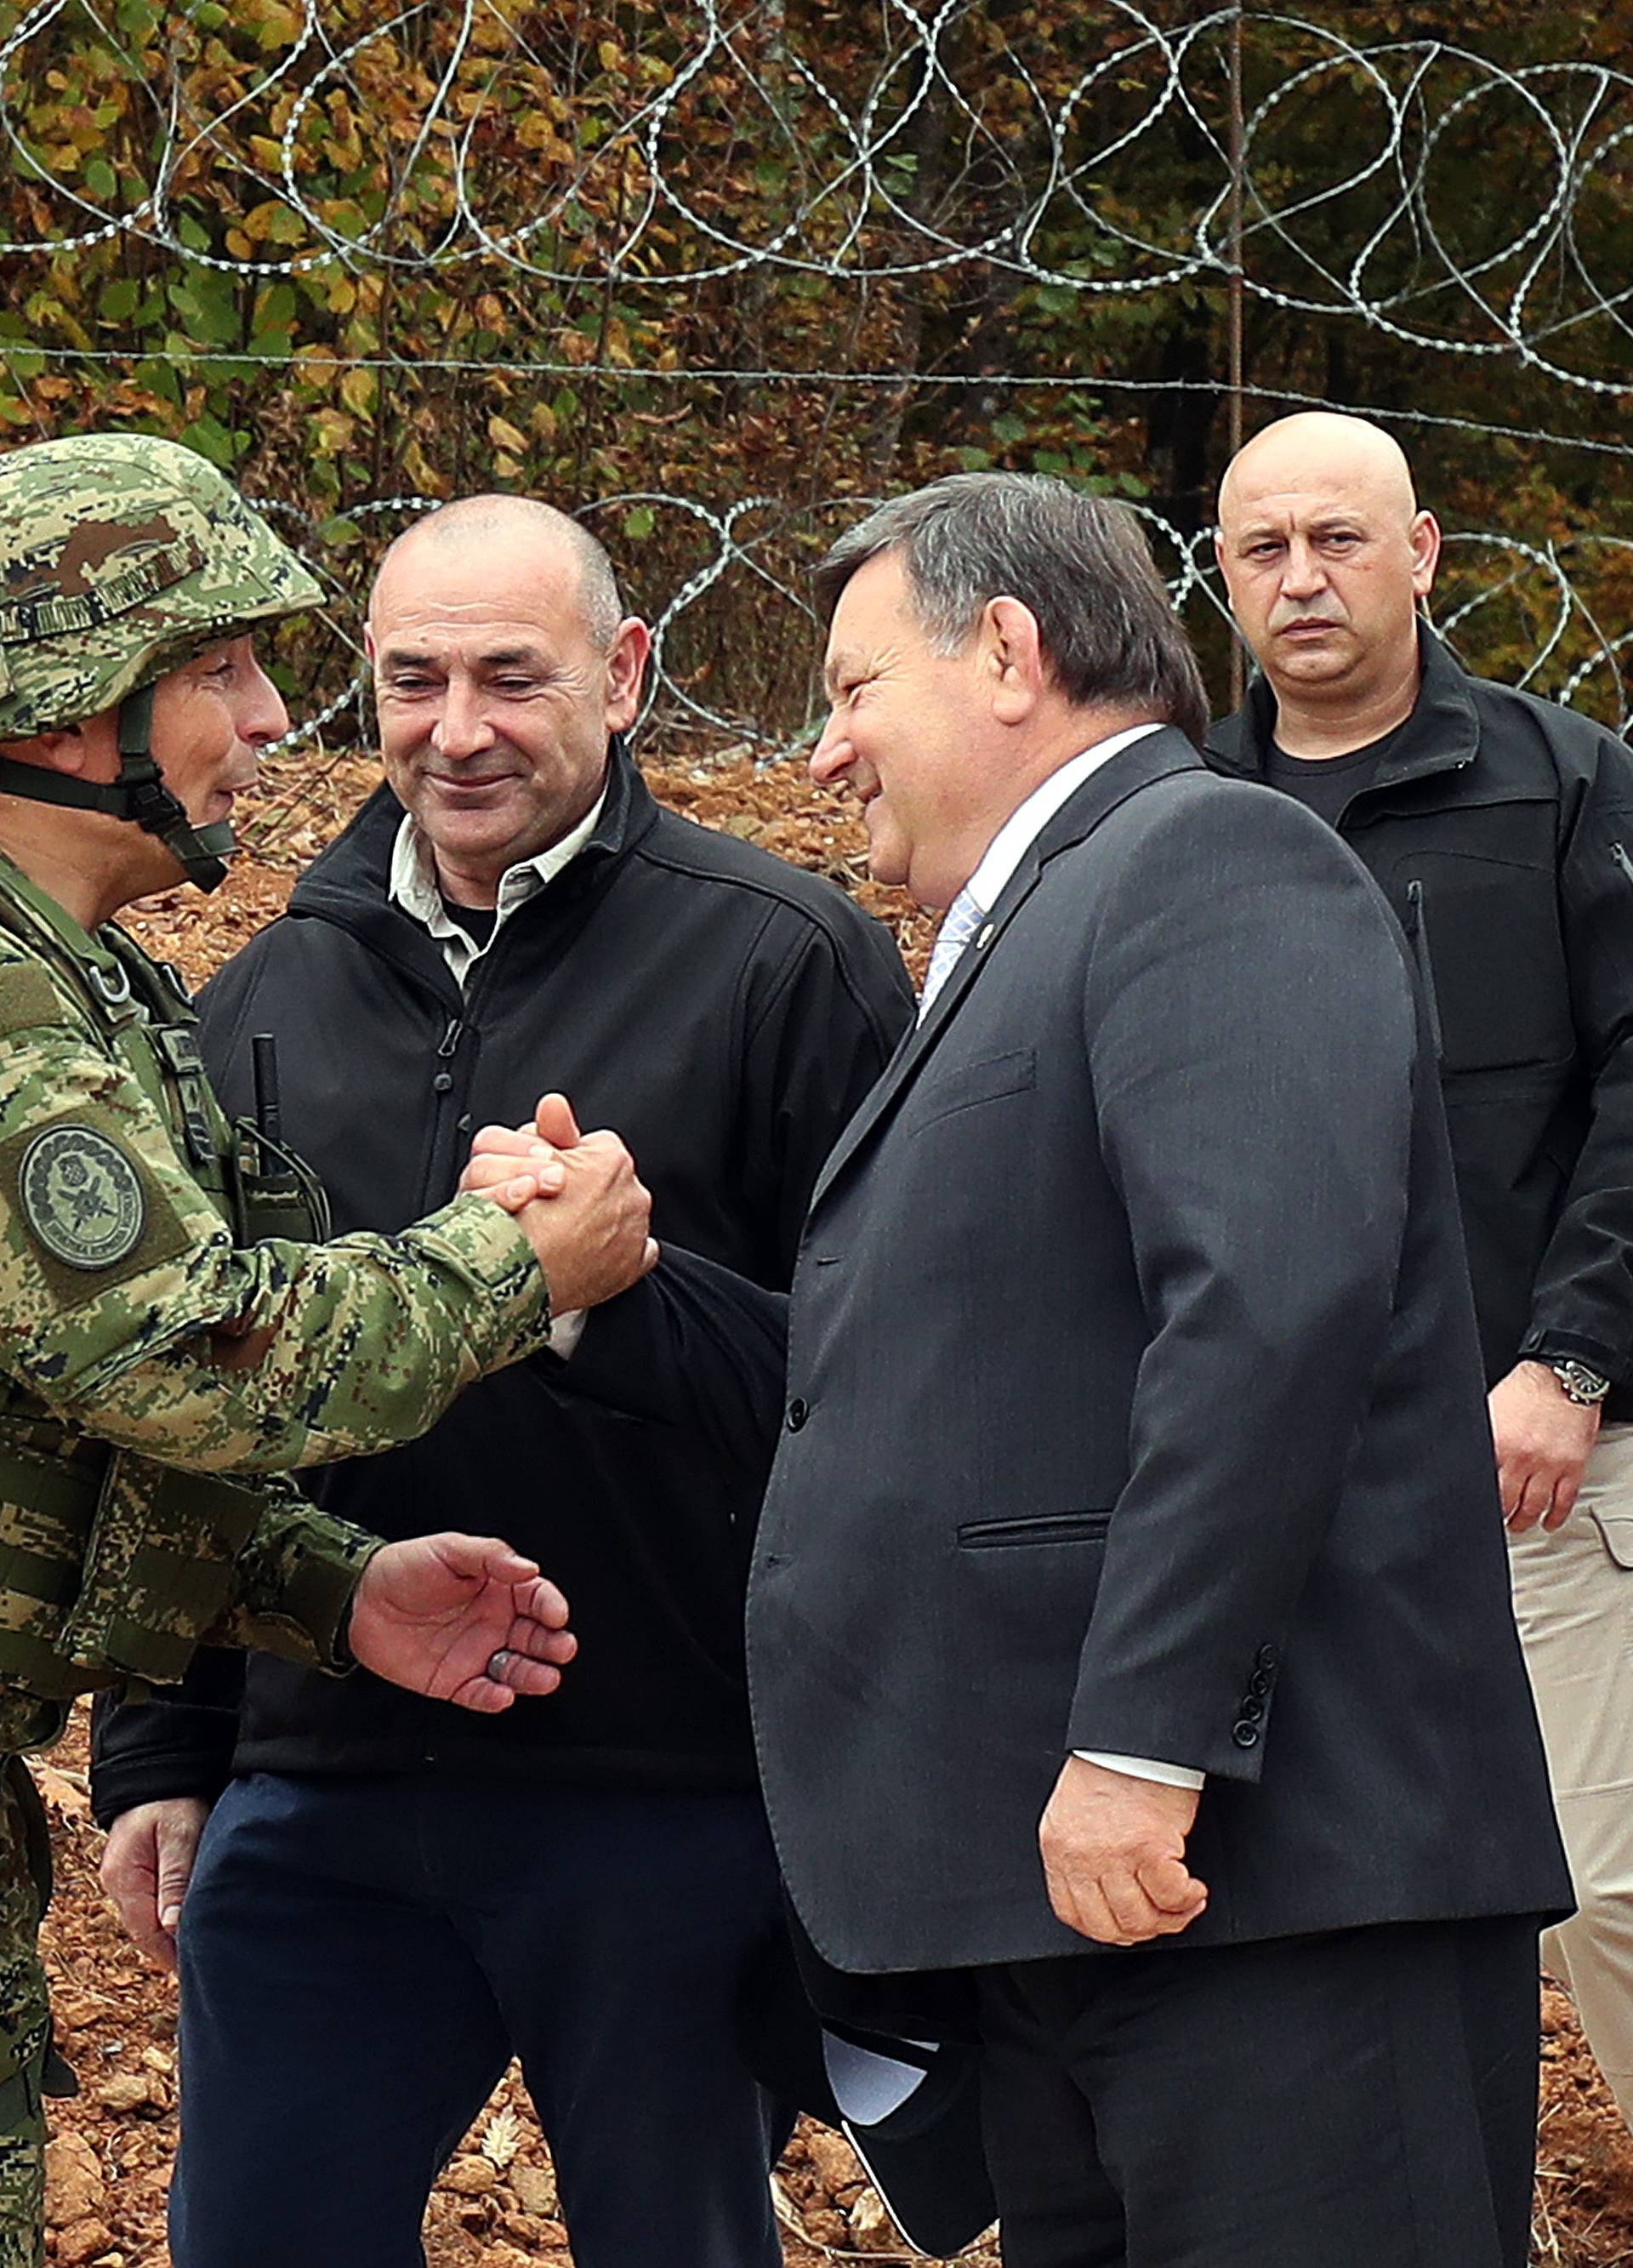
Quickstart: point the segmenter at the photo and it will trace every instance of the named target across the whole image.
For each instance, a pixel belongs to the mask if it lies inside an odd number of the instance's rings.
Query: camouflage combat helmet
[[[146,434],[82,435],[23,446],[0,458],[0,740],[25,738],[118,708],[119,779],[103,785],[0,756],[0,792],[110,813],[159,836],[194,880],[209,889],[223,880],[233,837],[224,822],[195,829],[162,779],[149,747],[154,681],[218,640],[320,604],[321,589],[293,554],[210,463],[181,445]]]

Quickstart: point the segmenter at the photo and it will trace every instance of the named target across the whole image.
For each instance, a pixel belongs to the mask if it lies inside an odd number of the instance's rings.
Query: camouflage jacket
[[[181,1674],[196,1643],[243,1644],[334,1667],[344,1610],[375,1538],[307,1505],[285,1484],[241,1480],[373,1451],[425,1431],[470,1381],[545,1344],[549,1305],[529,1245],[498,1207],[467,1197],[395,1235],[357,1233],[325,1244],[251,1236],[242,1200],[246,1137],[230,1129],[199,1071],[181,989],[111,924],[93,939],[0,857],[0,1749],[53,1738],[73,1692]]]

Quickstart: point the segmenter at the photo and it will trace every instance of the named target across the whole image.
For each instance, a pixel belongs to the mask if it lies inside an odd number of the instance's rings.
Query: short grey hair
[[[379,565],[401,546],[413,541],[489,534],[501,541],[520,523],[556,537],[568,549],[578,570],[578,599],[586,634],[598,651],[606,652],[613,644],[623,617],[622,602],[611,558],[600,540],[582,523],[541,499],[517,494],[490,493],[456,499],[433,509],[402,532],[383,555]]]
[[[894,551],[901,560],[915,614],[935,651],[950,654],[965,644],[989,600],[1008,595],[1025,604],[1038,622],[1041,647],[1058,685],[1075,706],[1141,705],[1175,725],[1200,747],[1208,727],[1208,703],[1195,656],[1162,583],[1139,521],[1129,507],[1045,475],[990,471],[954,475],[881,504],[835,541],[813,577],[819,611],[828,623],[847,582],[870,558]]]

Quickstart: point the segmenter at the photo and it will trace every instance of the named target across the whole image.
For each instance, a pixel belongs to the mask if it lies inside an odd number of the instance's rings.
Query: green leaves
[[[97,303],[98,316],[104,323],[124,325],[135,313],[142,295],[140,284],[132,278],[119,277],[104,286]]]
[[[184,445],[195,450],[222,468],[230,469],[250,439],[247,432],[231,432],[217,417],[207,413],[194,420],[178,437]]]
[[[189,272],[185,281],[171,284],[166,294],[169,306],[181,318],[188,337],[206,345],[221,346],[239,343],[243,322],[233,278],[220,270],[197,269]]]

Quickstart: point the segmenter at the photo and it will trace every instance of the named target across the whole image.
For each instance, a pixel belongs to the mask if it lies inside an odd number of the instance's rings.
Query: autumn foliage
[[[850,500],[964,465],[1057,471],[1136,500],[1166,526],[1159,546],[1222,687],[1225,642],[1216,606],[1193,578],[1227,439],[1231,18],[1192,5],[886,6],[765,0],[738,11],[607,0],[545,10],[499,0],[386,12],[359,0],[0,3],[0,218],[8,287],[0,322],[0,439],[114,422],[175,433],[279,503],[341,600],[324,637],[284,656],[308,715],[343,692],[355,666],[353,598],[372,552],[414,503],[486,486],[523,487],[591,509],[646,611],[666,618],[662,694],[673,714],[775,739],[798,731],[811,696],[801,573]],[[1470,0],[1450,27],[1443,9],[1310,5],[1301,22],[1249,11],[1242,33],[1244,350],[1249,425],[1291,400],[1328,399],[1397,419],[1429,497],[1454,531],[1444,605],[1485,600],[1460,633],[1467,657],[1615,715],[1630,705],[1601,654],[1633,622],[1629,387],[1633,8]]]

